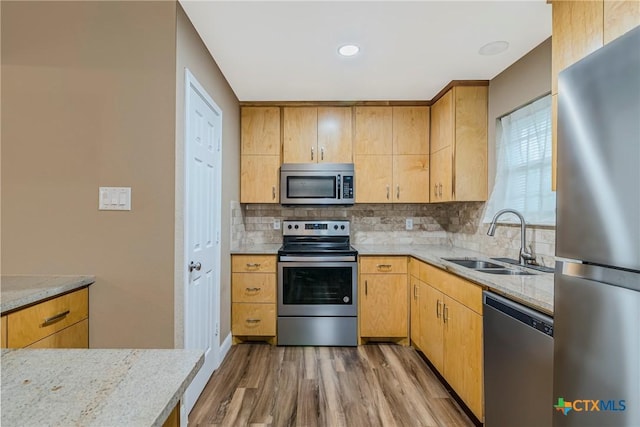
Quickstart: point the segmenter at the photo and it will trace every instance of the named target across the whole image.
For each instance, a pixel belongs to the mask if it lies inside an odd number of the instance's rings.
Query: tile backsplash
[[[281,230],[275,230],[273,224],[275,220],[334,219],[346,219],[351,221],[351,236],[353,244],[446,244],[479,251],[489,256],[517,258],[520,246],[520,225],[498,225],[494,238],[486,235],[488,224],[483,223],[485,203],[476,202],[429,204],[358,204],[351,207],[286,207],[270,204],[242,204],[232,201],[231,208],[232,225],[231,230],[231,247],[268,243],[280,243],[282,239]],[[555,228],[527,226],[527,244],[532,245],[540,263],[553,267],[555,247]],[[405,230],[405,221],[408,217],[413,219],[413,230]]]

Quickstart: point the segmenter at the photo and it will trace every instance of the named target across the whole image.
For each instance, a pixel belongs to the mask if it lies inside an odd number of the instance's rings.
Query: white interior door
[[[186,69],[185,170],[186,175],[185,198],[185,275],[185,349],[202,349],[205,354],[205,363],[185,393],[184,402],[186,414],[190,412],[196,401],[213,372],[219,366],[219,327],[220,237],[221,192],[221,138],[222,112],[190,72]]]

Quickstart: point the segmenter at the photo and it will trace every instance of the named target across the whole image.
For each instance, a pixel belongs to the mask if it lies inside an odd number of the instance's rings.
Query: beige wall
[[[175,340],[177,348],[183,346],[183,330],[184,276],[183,244],[183,210],[184,194],[181,178],[184,172],[184,120],[185,68],[188,68],[198,81],[206,90],[223,113],[222,157],[222,199],[221,252],[220,341],[224,340],[230,332],[231,305],[230,300],[230,254],[231,201],[239,200],[240,152],[240,143],[239,104],[236,96],[180,6],[178,6],[177,17],[177,54],[176,73],[177,77],[176,94],[177,103],[176,120],[176,236],[176,270],[175,282],[176,314],[175,312],[176,332]]]
[[[94,274],[98,280],[90,289],[90,346],[95,347],[114,347],[169,348],[174,346],[174,241],[175,95],[176,79],[175,66],[176,2],[12,2],[2,1],[2,223],[1,236],[3,273]],[[98,186],[132,186],[132,212],[98,211]]]
[[[551,37],[543,42],[491,80],[489,85],[488,126],[489,158],[489,189],[494,188],[496,153],[495,147],[496,129],[496,119],[550,92],[551,88]]]

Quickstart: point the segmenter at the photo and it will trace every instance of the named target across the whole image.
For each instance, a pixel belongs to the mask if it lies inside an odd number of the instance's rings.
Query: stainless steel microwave
[[[284,205],[354,205],[355,193],[354,167],[353,163],[290,163],[281,165],[281,178],[280,182],[281,194],[280,202]]]

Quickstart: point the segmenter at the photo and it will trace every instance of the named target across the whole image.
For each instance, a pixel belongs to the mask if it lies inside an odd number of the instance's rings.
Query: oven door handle
[[[285,262],[289,261],[290,262],[356,262],[356,257],[351,255],[347,256],[295,256],[281,255],[279,260]]]

